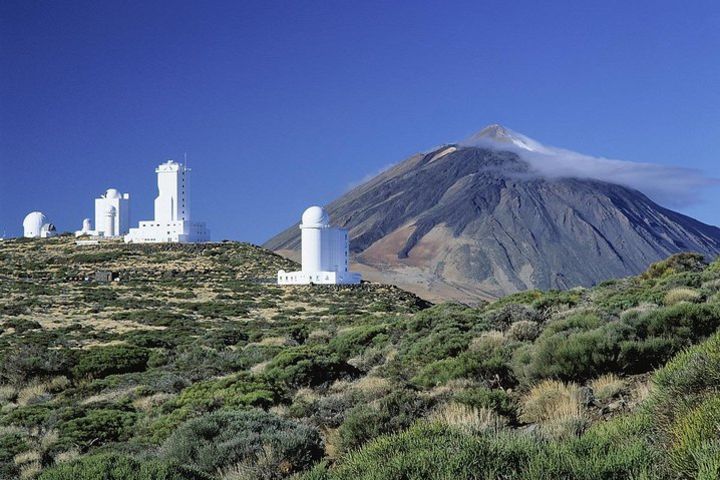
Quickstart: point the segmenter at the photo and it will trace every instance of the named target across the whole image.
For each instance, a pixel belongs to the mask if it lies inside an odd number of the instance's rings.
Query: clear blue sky
[[[110,186],[132,193],[133,222],[151,218],[155,189],[154,166],[169,158],[181,159],[187,151],[193,171],[193,218],[207,221],[215,240],[227,238],[260,242],[297,220],[305,205],[328,203],[362,178],[417,151],[462,138],[489,123],[501,123],[542,142],[598,156],[698,168],[710,176],[720,176],[720,1],[515,1],[421,2],[329,1],[65,2],[6,0],[0,3],[0,234],[18,235],[24,215],[34,209],[45,211],[61,230],[77,230],[83,217],[92,217],[93,198]],[[704,192],[705,201],[682,210],[706,222],[720,225],[719,188]]]

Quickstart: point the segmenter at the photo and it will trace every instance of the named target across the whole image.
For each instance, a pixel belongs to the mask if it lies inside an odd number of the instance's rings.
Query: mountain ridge
[[[412,156],[330,203],[327,208],[333,222],[349,230],[355,266],[371,280],[391,282],[432,300],[449,299],[474,302],[529,289],[567,288],[593,285],[607,279],[637,274],[650,264],[677,252],[694,251],[712,257],[720,253],[720,230],[659,205],[637,189],[596,179],[543,175],[518,153],[520,149],[547,154],[554,149],[498,125],[492,125],[471,137],[471,142],[443,145],[428,152]],[[279,253],[295,257],[300,245],[298,228],[293,226],[266,242],[265,246]]]

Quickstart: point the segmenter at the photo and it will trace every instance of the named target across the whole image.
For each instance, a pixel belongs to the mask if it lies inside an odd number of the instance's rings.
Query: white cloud
[[[706,176],[702,171],[696,169],[674,166],[618,160],[590,156],[567,150],[543,145],[529,138],[505,129],[506,136],[498,141],[488,138],[474,138],[461,144],[479,146],[513,151],[530,164],[533,169],[541,175],[556,178],[561,177],[588,178],[627,186],[638,190],[663,205],[674,207],[683,207],[700,201],[702,192],[706,188],[720,184],[720,180]]]

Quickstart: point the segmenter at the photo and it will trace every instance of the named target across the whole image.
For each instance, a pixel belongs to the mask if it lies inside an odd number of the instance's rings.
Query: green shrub
[[[613,322],[590,330],[563,329],[556,333],[550,328],[543,333],[533,346],[521,349],[516,352],[513,363],[516,375],[531,381],[546,378],[555,378],[563,380],[581,381],[596,377],[606,372],[617,371],[621,342],[632,335],[632,328],[617,322]]]
[[[660,337],[675,338],[686,341],[687,343],[696,342],[708,336],[716,331],[720,325],[720,306],[708,304],[699,304],[681,303],[676,305],[647,312],[639,317],[634,325],[638,335],[642,338],[655,336]]]
[[[516,478],[530,457],[538,452],[539,448],[531,439],[515,439],[514,443],[505,441],[507,437],[500,435],[491,440],[487,437],[466,435],[458,430],[437,424],[427,424],[422,422],[401,433],[380,437],[367,444],[364,448],[350,453],[341,459],[332,470],[322,464],[305,476],[303,480],[393,480],[397,479],[418,480],[466,480],[500,478]]]
[[[345,420],[339,430],[341,448],[346,451],[356,448],[379,435],[398,431],[408,427],[417,419],[429,412],[430,403],[412,391],[406,390],[397,390],[372,404],[360,404],[348,412]]]
[[[0,478],[16,478],[19,472],[18,467],[13,461],[16,454],[26,451],[29,447],[22,435],[18,432],[11,432],[0,434]]]
[[[163,440],[182,422],[195,415],[225,408],[255,407],[268,408],[280,400],[281,392],[275,385],[264,377],[258,377],[245,372],[222,378],[209,380],[196,383],[186,388],[177,396],[163,405],[162,412],[166,414],[157,419],[150,427],[150,434],[154,440]]]
[[[12,319],[3,321],[3,326],[7,328],[13,328],[17,334],[21,334],[31,330],[41,329],[42,327],[40,323],[34,320],[18,319]]]
[[[91,444],[95,446],[109,442],[127,440],[133,433],[132,429],[137,419],[137,413],[111,409],[88,410],[83,416],[59,424],[58,429],[60,433],[62,444],[69,446],[74,444],[81,445],[87,445]]]
[[[416,384],[427,387],[443,385],[450,380],[464,378],[483,381],[495,382],[499,381],[502,386],[512,386],[515,382],[509,363],[512,356],[511,350],[502,347],[489,351],[471,351],[465,352],[457,357],[436,361],[426,366],[412,379]]]
[[[278,380],[293,388],[297,388],[305,386],[317,386],[323,384],[328,384],[340,378],[350,378],[358,375],[359,371],[341,359],[339,355],[324,345],[305,345],[286,349],[277,355],[269,364],[266,371],[267,376]]]
[[[587,480],[617,480],[631,478],[661,478],[657,469],[659,454],[648,440],[649,428],[645,417],[634,417],[629,419],[621,418],[591,429],[581,437],[558,442],[544,442],[527,435],[505,432],[495,434],[467,435],[456,429],[440,425],[420,422],[403,432],[379,437],[358,450],[353,451],[340,458],[332,468],[325,464],[321,464],[304,476],[302,480],[448,480],[502,479],[507,480],[549,480],[564,479]]]
[[[713,450],[716,455],[720,455],[720,439],[718,434],[720,427],[720,396],[713,396],[685,414],[681,415],[674,421],[669,430],[670,444],[670,460],[673,471],[683,478],[697,478],[701,467],[698,462],[697,454],[702,451],[704,455]]]
[[[388,338],[387,334],[388,328],[386,325],[376,325],[372,326],[359,326],[343,332],[331,340],[329,345],[341,358],[346,359],[358,354],[364,349],[374,346],[379,346],[387,342]]]
[[[507,418],[513,419],[517,413],[517,406],[510,396],[504,390],[498,389],[490,389],[486,387],[476,387],[469,389],[463,390],[455,394],[454,398],[457,402],[479,409],[490,409]]]
[[[221,411],[191,420],[182,425],[167,439],[162,448],[164,458],[178,464],[193,467],[210,474],[241,463],[259,479],[276,479],[306,469],[322,457],[323,450],[322,443],[318,432],[313,428],[258,410],[248,411]]]
[[[41,473],[37,480],[171,480],[211,480],[206,476],[189,472],[164,462],[153,459],[147,459],[139,460],[129,456],[111,453],[86,456],[71,462],[47,469]]]
[[[102,378],[112,374],[118,374],[145,371],[150,353],[148,349],[127,345],[111,345],[113,346],[94,347],[80,353],[78,363],[73,369],[73,375],[78,378],[92,378],[90,379]]]
[[[672,256],[665,260],[652,264],[647,271],[642,274],[641,278],[646,279],[656,279],[683,272],[699,272],[707,265],[702,255],[694,253],[680,253]]]
[[[29,342],[17,346],[0,349],[0,383],[9,383],[15,385],[26,384],[30,380],[36,377],[44,377],[69,374],[76,361],[76,355],[72,350],[65,348],[51,348],[47,345],[37,344]]]
[[[532,341],[536,339],[540,333],[541,329],[539,324],[537,322],[528,320],[521,320],[511,324],[507,333],[510,338],[519,341]]]

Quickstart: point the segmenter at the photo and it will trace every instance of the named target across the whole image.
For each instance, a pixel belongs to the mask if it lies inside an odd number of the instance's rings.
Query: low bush
[[[692,253],[680,253],[672,256],[662,261],[652,264],[644,274],[640,277],[647,280],[660,278],[683,272],[701,272],[706,265],[703,255]]]
[[[507,418],[514,419],[517,413],[517,407],[515,402],[504,390],[498,389],[490,389],[486,387],[475,387],[463,390],[455,394],[453,398],[457,402],[476,408],[490,409]]]
[[[416,420],[425,415],[429,410],[431,406],[430,402],[411,390],[398,390],[371,404],[362,404],[355,407],[347,413],[344,423],[340,426],[339,433],[341,447],[345,452],[358,447],[364,443],[380,435],[398,431],[408,427]]]
[[[541,330],[540,326],[537,322],[528,320],[521,320],[512,324],[508,330],[508,334],[509,338],[519,341],[534,341],[539,335]]]
[[[126,440],[134,433],[133,429],[138,415],[132,412],[110,409],[88,410],[83,416],[69,420],[58,425],[62,445],[69,447],[74,445],[78,445],[86,447],[90,445],[98,446],[108,442],[122,441]]]
[[[210,477],[184,470],[164,462],[153,459],[145,459],[139,460],[129,456],[118,454],[99,454],[82,457],[80,459],[47,469],[40,474],[37,480],[172,480],[210,480]]]
[[[162,448],[162,454],[164,458],[174,463],[196,468],[205,473],[212,474],[241,463],[247,471],[255,474],[252,478],[268,480],[281,478],[308,468],[321,457],[323,452],[322,443],[318,432],[312,428],[268,413],[256,410],[247,411],[221,411],[190,420],[181,426],[167,439]]]
[[[342,359],[347,359],[359,353],[366,348],[374,346],[381,346],[388,341],[388,337],[387,332],[389,328],[385,325],[377,325],[373,326],[359,326],[343,332],[338,335],[330,341],[330,348],[336,352]]]
[[[660,452],[653,449],[648,437],[650,429],[645,418],[635,417],[615,420],[589,430],[582,436],[557,442],[544,442],[527,435],[505,432],[492,434],[468,435],[459,429],[436,423],[419,422],[404,432],[379,437],[360,449],[341,457],[332,468],[323,462],[301,478],[305,480],[393,480],[397,479],[418,480],[469,480],[501,478],[505,480],[548,480],[565,479],[588,480],[613,480],[629,478],[663,478],[658,470]]]
[[[157,419],[149,428],[149,435],[155,440],[163,440],[182,422],[193,416],[225,408],[234,408],[251,407],[268,408],[278,402],[281,397],[281,390],[265,377],[260,377],[244,372],[217,379],[212,379],[196,383],[186,388],[177,396],[163,404],[161,411],[166,414]]]
[[[683,302],[689,302],[693,303],[697,302],[702,298],[701,294],[697,291],[693,289],[689,288],[679,287],[680,288],[675,288],[669,291],[665,294],[664,301],[665,305],[674,305]]]
[[[317,386],[323,384],[329,384],[338,379],[355,377],[360,373],[357,369],[341,359],[339,355],[324,345],[304,345],[299,347],[287,348],[280,353],[268,364],[266,372],[267,376],[276,379],[292,388],[297,388],[305,386]]]
[[[572,328],[557,331],[549,326],[532,346],[525,347],[517,351],[513,362],[516,375],[530,382],[545,378],[555,378],[568,381],[583,381],[611,371],[617,371],[622,341],[633,335],[632,328],[617,322],[613,322],[587,330]]]
[[[698,453],[702,452],[703,460],[709,452],[713,452],[715,456],[720,455],[720,439],[717,434],[720,426],[720,396],[712,396],[696,407],[684,414],[680,414],[669,428],[669,439],[670,443],[669,454],[672,470],[682,478],[698,478],[700,471],[703,467],[698,457]],[[714,474],[720,474],[718,469]]]
[[[119,374],[144,371],[146,368],[150,353],[148,349],[127,345],[110,345],[112,346],[94,347],[79,353],[79,358],[77,364],[72,370],[73,374],[76,378],[87,378],[94,379],[103,378],[112,374]]]

